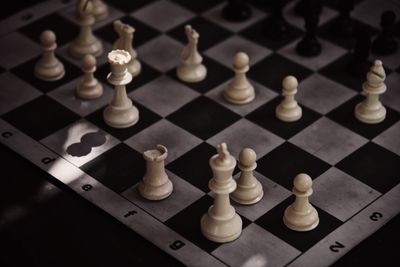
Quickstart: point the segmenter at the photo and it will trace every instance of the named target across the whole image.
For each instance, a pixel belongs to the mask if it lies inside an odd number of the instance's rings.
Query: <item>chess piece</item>
[[[185,32],[188,40],[188,44],[184,48],[181,55],[180,65],[177,68],[177,77],[182,81],[191,83],[198,82],[204,80],[207,74],[207,70],[202,63],[203,57],[199,54],[197,46],[199,35],[190,25],[185,25]]]
[[[85,99],[94,99],[100,97],[103,93],[103,89],[102,84],[98,82],[98,80],[94,77],[94,73],[96,69],[96,59],[94,56],[87,54],[82,60],[82,70],[84,73],[84,78],[80,82],[77,87],[77,94],[80,98]]]
[[[161,200],[167,198],[171,194],[173,189],[173,185],[167,175],[165,171],[165,159],[167,158],[168,152],[166,147],[162,145],[157,145],[155,150],[148,150],[143,153],[143,156],[146,161],[146,172],[142,180],[139,184],[138,189],[141,195],[145,198],[149,200]]]
[[[372,45],[372,51],[377,54],[386,55],[394,54],[397,49],[397,43],[394,37],[396,16],[394,12],[390,10],[386,10],[388,11],[383,12],[381,16],[381,25],[382,31],[374,41]]]
[[[297,175],[294,179],[294,183],[293,192],[296,198],[294,202],[290,206],[285,209],[283,220],[285,225],[289,228],[295,231],[308,231],[314,229],[318,226],[319,222],[318,212],[309,202],[309,197],[313,194],[312,185],[312,179],[306,174],[302,173]]]
[[[133,42],[135,30],[134,28],[127,24],[122,23],[121,20],[115,20],[113,23],[114,28],[117,33],[119,37],[113,46],[113,49],[117,49],[124,50],[129,52],[131,56],[131,60],[127,66],[129,71],[133,77],[138,76],[141,71],[141,64],[137,58],[137,53],[133,46]]]
[[[339,15],[335,22],[332,26],[332,30],[331,28],[332,33],[341,38],[351,38],[353,34],[354,30],[353,24],[351,20],[350,15],[352,11],[354,8],[354,4],[355,0],[340,0],[338,4]]]
[[[55,54],[55,50],[57,47],[56,40],[56,36],[53,31],[47,30],[42,32],[40,36],[40,40],[43,52],[42,56],[39,60],[34,67],[34,75],[39,79],[46,81],[55,81],[61,79],[65,74],[65,70],[63,65],[61,61],[56,58]]]
[[[224,96],[227,101],[234,104],[245,104],[250,102],[254,100],[255,96],[255,92],[254,88],[250,83],[246,77],[246,73],[249,69],[249,58],[247,54],[243,52],[238,52],[235,56],[233,62],[233,68],[235,75],[231,82],[227,86],[224,91]]]
[[[93,6],[93,14],[95,17],[95,18],[97,21],[102,20],[108,17],[109,13],[107,5],[101,0],[92,0]]]
[[[297,79],[293,76],[288,76],[284,78],[282,83],[283,89],[283,94],[284,98],[282,102],[277,106],[276,111],[276,117],[281,120],[287,122],[291,122],[299,120],[302,116],[302,109],[298,104],[294,97],[297,92],[298,83]]]
[[[79,0],[78,8],[79,16],[80,31],[78,37],[70,44],[68,52],[72,58],[77,59],[82,59],[86,54],[90,54],[96,57],[100,56],[103,51],[103,47],[101,42],[94,36],[92,31],[92,27],[95,22],[95,19],[93,13],[93,5],[91,0]]]
[[[228,0],[228,4],[224,7],[222,11],[222,15],[226,20],[234,22],[241,22],[246,20],[250,18],[252,12],[245,0]]]
[[[365,100],[355,106],[355,114],[356,118],[362,122],[369,124],[375,124],[380,122],[384,120],[386,116],[386,109],[379,100],[379,95],[383,94],[386,90],[386,86],[384,83],[386,77],[382,62],[379,60],[375,60],[370,70],[367,75],[367,81],[363,83],[362,87],[367,96]]]
[[[109,126],[117,128],[126,128],[136,124],[139,119],[139,112],[127,95],[125,86],[131,82],[132,76],[127,70],[126,66],[131,59],[130,55],[127,51],[121,50],[113,50],[108,55],[108,60],[111,65],[111,73],[107,77],[108,82],[115,86],[114,96],[111,103],[104,111],[103,116],[105,121]]]
[[[296,50],[297,54],[307,57],[313,57],[319,55],[321,52],[321,45],[318,40],[316,36],[319,21],[318,12],[318,8],[308,8],[305,12],[305,26],[306,32],[304,36],[301,41],[297,43]]]
[[[371,40],[370,35],[365,28],[360,28],[357,32],[356,36],[356,40],[353,51],[351,59],[349,63],[349,69],[355,76],[360,77],[365,77],[365,73],[369,70],[371,64],[368,59],[370,53],[371,47]]]
[[[265,25],[266,25],[265,29],[267,38],[278,40],[280,40],[284,38],[288,35],[289,31],[289,26],[283,15],[283,9],[286,4],[286,1],[282,0],[283,1],[271,1],[270,3],[272,11],[272,13],[270,17],[266,20]]]
[[[236,159],[228,153],[227,144],[223,143],[218,146],[218,154],[211,157],[209,163],[214,175],[209,184],[209,188],[214,194],[215,192],[214,203],[202,217],[201,220],[201,230],[203,235],[208,239],[215,242],[223,243],[231,241],[239,237],[242,230],[242,221],[232,205],[230,204],[229,193],[233,192],[236,188],[236,183],[231,176],[236,165]]]
[[[241,152],[239,156],[239,168],[241,172],[240,176],[237,181],[237,188],[230,196],[234,201],[240,204],[247,205],[255,204],[261,200],[263,196],[263,189],[261,184],[256,178],[253,173],[257,165],[256,160],[256,155],[255,151],[249,148],[244,148]]]

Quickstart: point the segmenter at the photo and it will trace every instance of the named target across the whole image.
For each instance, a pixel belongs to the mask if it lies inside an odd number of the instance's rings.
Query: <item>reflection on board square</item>
[[[33,138],[39,140],[57,131],[80,118],[77,114],[68,109],[45,95],[43,95],[3,115],[4,119]]]
[[[314,205],[319,215],[319,225],[313,230],[306,232],[297,232],[290,229],[282,222],[284,211],[288,206],[292,204],[295,198],[291,196],[262,216],[254,222],[257,224],[294,247],[303,252],[310,248],[335,229],[341,225],[341,221]]]
[[[285,142],[260,159],[258,161],[257,171],[289,190],[292,190],[294,177],[300,173],[307,173],[313,180],[331,167],[331,165],[288,142]]]
[[[288,139],[296,134],[321,117],[320,114],[306,107],[302,106],[302,117],[298,121],[292,122],[284,122],[278,119],[275,114],[275,110],[282,100],[282,97],[276,97],[251,113],[246,116],[247,119],[263,127],[281,137]]]
[[[103,184],[114,191],[120,193],[137,183],[143,178],[145,171],[145,162],[141,154],[131,148],[123,143],[121,143],[105,152],[99,156],[80,167],[84,171]]]
[[[398,169],[400,165],[400,157],[392,152],[385,149],[372,142],[370,142],[365,145],[354,152],[337,164],[336,167],[347,173],[380,192],[385,193],[399,183],[399,178]],[[364,166],[369,166],[368,168]]]
[[[12,73],[24,80],[30,84],[37,89],[42,91],[42,92],[46,93],[56,88],[57,88],[81,75],[82,72],[76,67],[72,64],[67,61],[60,58],[59,59],[63,64],[65,69],[65,73],[64,77],[59,80],[50,82],[41,80],[37,78],[33,73],[34,67],[36,63],[39,59],[39,56],[21,65],[17,66],[11,70]]]

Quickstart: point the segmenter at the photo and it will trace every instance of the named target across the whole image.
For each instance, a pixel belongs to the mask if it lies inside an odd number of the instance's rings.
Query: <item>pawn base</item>
[[[145,198],[149,200],[161,200],[166,198],[171,195],[171,194],[173,190],[173,185],[171,181],[169,180],[164,184],[159,186],[155,186],[147,184],[142,180],[139,184],[138,189],[141,195]]]
[[[296,53],[304,57],[314,57],[320,55],[321,51],[321,44],[315,39],[310,40],[304,39],[299,42],[296,47]]]
[[[207,70],[203,64],[202,64],[194,66],[195,65],[182,65],[177,68],[177,76],[180,80],[185,82],[192,83],[199,82],[205,79],[207,75]]]
[[[103,93],[103,88],[101,84],[102,83],[97,82],[94,86],[86,86],[83,84],[79,84],[76,91],[78,97],[89,100],[99,98]]]
[[[381,122],[385,119],[386,115],[386,109],[382,104],[378,109],[374,110],[366,110],[365,105],[362,101],[361,103],[357,104],[355,108],[355,117],[360,121],[364,123],[371,124],[376,124]]]
[[[234,90],[236,89],[226,89],[223,94],[224,98],[229,102],[233,104],[239,105],[246,104],[254,100],[255,98],[255,94],[253,86],[249,84],[248,88],[244,89]]]
[[[39,64],[35,65],[34,71],[34,75],[39,79],[45,81],[55,81],[59,80],[63,78],[65,74],[65,70],[64,67],[60,61],[59,63],[53,66],[40,66]]]
[[[236,190],[232,193],[230,194],[230,198],[236,202],[237,203],[244,205],[251,205],[256,203],[260,201],[263,197],[263,191],[262,186],[258,180],[255,186],[249,187],[238,185],[237,186]]]
[[[103,52],[103,48],[102,44],[98,39],[94,39],[94,41],[90,44],[82,44],[77,41],[72,42],[71,46],[69,47],[68,52],[72,58],[79,60],[82,59],[85,55],[89,54],[94,56],[95,57],[99,57]]]
[[[236,239],[240,236],[242,229],[242,220],[236,212],[233,217],[227,220],[218,220],[213,218],[207,213],[202,216],[201,221],[201,230],[203,235],[208,239],[215,242],[220,243],[224,243],[232,241]]]
[[[302,116],[302,111],[301,107],[297,105],[295,108],[288,109],[283,107],[281,106],[283,105],[278,105],[276,109],[276,117],[282,121],[289,122],[293,122],[299,120]]]
[[[134,106],[127,108],[113,107],[115,106],[110,105],[104,110],[103,117],[106,124],[112,127],[117,128],[127,128],[137,123],[139,119],[139,113],[138,109]]]
[[[310,210],[307,212],[301,213],[294,211],[291,204],[285,211],[284,214],[283,221],[286,226],[290,229],[303,232],[304,231],[309,231],[314,229],[318,226],[319,222],[319,219],[318,214],[315,208],[311,206]]]

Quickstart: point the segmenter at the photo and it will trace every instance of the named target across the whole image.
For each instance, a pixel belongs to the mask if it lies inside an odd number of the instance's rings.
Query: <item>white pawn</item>
[[[229,194],[236,189],[236,183],[231,176],[236,165],[236,160],[229,152],[225,143],[223,143],[218,146],[218,154],[211,157],[209,163],[214,175],[208,184],[211,191],[215,194],[214,203],[202,217],[201,220],[201,230],[203,235],[208,239],[212,241],[222,243],[232,241],[240,236],[242,229],[242,221],[240,217],[236,212],[234,208],[230,203]]]
[[[297,92],[298,83],[297,79],[293,76],[288,76],[283,79],[282,85],[283,87],[283,94],[284,98],[282,102],[276,107],[276,117],[281,120],[287,122],[291,122],[299,120],[302,116],[302,109],[298,104],[294,97]]]
[[[114,95],[110,104],[104,111],[103,116],[104,120],[109,126],[117,128],[127,128],[137,123],[139,119],[139,112],[127,95],[125,86],[131,82],[132,76],[127,70],[126,64],[131,60],[130,54],[126,51],[122,50],[113,50],[108,55],[108,60],[111,66],[111,73],[107,77],[108,82],[115,86]]]
[[[65,71],[64,66],[61,61],[57,59],[54,52],[57,47],[56,41],[56,37],[53,31],[47,30],[42,32],[40,36],[40,40],[43,51],[43,54],[39,61],[35,64],[34,71],[35,76],[39,79],[46,81],[55,81],[61,79],[65,75]]]
[[[177,77],[181,80],[185,82],[192,83],[199,82],[205,79],[207,73],[207,69],[202,63],[203,58],[199,53],[197,48],[198,40],[200,36],[190,25],[185,25],[185,32],[187,37],[188,43],[184,48],[181,55],[180,64],[177,68]]]
[[[82,60],[81,65],[82,63],[82,70],[84,73],[84,78],[80,82],[77,87],[77,94],[80,98],[85,99],[94,99],[100,97],[103,93],[103,89],[102,84],[98,82],[98,80],[94,77],[94,73],[96,69],[96,58],[91,55],[86,55]]]
[[[386,109],[379,100],[379,95],[383,94],[386,90],[386,86],[384,82],[386,77],[382,62],[379,60],[375,60],[367,75],[367,81],[363,83],[362,87],[364,92],[366,93],[366,99],[360,103],[356,105],[355,110],[355,117],[360,121],[369,124],[375,124],[381,122],[385,119],[386,115]]]
[[[261,184],[256,178],[253,174],[253,172],[257,166],[256,159],[257,157],[255,151],[249,148],[244,148],[241,152],[239,156],[239,164],[238,166],[241,171],[240,176],[237,181],[237,188],[230,196],[234,201],[240,204],[247,205],[255,204],[262,199],[263,195],[263,189]]]
[[[318,213],[314,207],[309,203],[309,196],[313,194],[312,185],[312,181],[311,177],[306,174],[302,173],[297,175],[294,179],[294,183],[293,192],[296,197],[295,202],[285,209],[283,220],[286,226],[291,229],[295,231],[308,231],[313,229],[317,227],[319,223]]]
[[[102,20],[106,18],[109,14],[108,8],[106,4],[101,0],[92,0],[93,4],[93,15],[94,15],[96,20]]]
[[[103,51],[103,47],[101,42],[94,36],[92,31],[92,27],[95,22],[93,11],[93,5],[92,1],[86,0],[79,0],[78,7],[80,30],[78,37],[74,40],[69,47],[68,51],[71,56],[76,59],[82,59],[86,54],[90,54],[96,57],[100,56]]]
[[[235,75],[232,81],[228,85],[225,89],[224,94],[225,99],[229,102],[235,104],[245,104],[253,101],[255,97],[255,93],[254,88],[247,79],[246,74],[249,69],[249,64],[250,60],[247,54],[243,52],[238,52],[234,57],[233,64],[233,68]]]
[[[167,158],[168,152],[166,147],[161,145],[157,145],[155,150],[148,150],[143,153],[143,156],[146,161],[146,173],[142,180],[139,184],[138,189],[141,195],[145,198],[149,200],[159,200],[167,198],[171,194],[173,190],[173,185],[166,173],[164,168],[165,164],[165,159]]]
[[[124,50],[129,52],[131,56],[131,60],[127,66],[129,71],[133,77],[138,76],[141,71],[141,64],[137,58],[137,53],[133,46],[133,42],[135,30],[134,28],[127,24],[123,24],[121,20],[115,20],[113,23],[114,28],[117,33],[119,37],[115,42],[112,49],[117,49]]]

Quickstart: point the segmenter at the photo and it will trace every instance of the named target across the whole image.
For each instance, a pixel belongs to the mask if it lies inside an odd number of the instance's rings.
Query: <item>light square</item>
[[[215,147],[221,143],[226,142],[228,146],[229,151],[234,157],[238,158],[241,150],[247,147],[253,149],[256,153],[258,158],[262,157],[269,152],[279,145],[284,142],[284,140],[270,132],[251,122],[243,118],[232,125],[228,128],[207,140],[207,142]]]
[[[279,54],[289,59],[310,69],[316,71],[324,67],[346,53],[346,50],[328,41],[321,38],[318,39],[321,45],[321,52],[318,56],[312,57],[304,57],[297,54],[296,50],[296,46],[298,42],[303,38],[301,36],[300,38],[278,50]]]
[[[247,40],[237,35],[234,35],[228,39],[216,45],[205,51],[205,55],[206,55],[216,60],[220,63],[226,66],[232,70],[233,62],[234,57],[237,52],[245,52],[249,56],[250,60],[250,67],[267,56],[272,53],[272,51]]]
[[[162,35],[148,42],[144,45],[140,46],[137,50],[141,60],[142,60],[156,69],[162,72],[166,72],[179,64],[180,56],[184,46],[179,42],[165,35]]]
[[[325,117],[323,117],[315,122],[293,137],[289,141],[299,147],[325,161],[333,165],[335,164],[354,151],[369,141],[363,137],[362,137]]]
[[[41,142],[73,164],[79,167],[100,155],[115,146],[120,142],[117,139],[83,119],[82,119],[77,122],[70,125],[47,137],[41,140]],[[105,139],[104,143],[98,146],[88,146],[92,148],[87,155],[85,149],[89,144],[82,140],[83,137],[87,138],[91,142],[96,142],[99,140]],[[73,149],[77,156],[70,155]]]
[[[171,195],[167,198],[161,201],[151,201],[143,198],[140,194],[138,190],[138,184],[128,189],[122,193],[123,196],[149,213],[153,216],[160,220],[164,222],[203,196],[204,192],[193,186],[191,184],[180,178],[171,172],[167,170],[165,171],[173,184],[173,191]]]
[[[168,1],[157,1],[151,4],[150,4],[145,7],[138,10],[131,14],[132,16],[157,29],[164,32],[194,17],[194,13],[172,2]]]
[[[363,183],[350,176],[336,168],[333,167],[313,181],[313,194],[310,198],[311,202],[320,208],[334,216],[343,222],[347,220],[374,200],[381,194]]]
[[[326,78],[318,73],[314,73],[314,74],[308,77],[299,84],[298,92],[296,98],[300,103],[322,114],[325,114],[332,110],[341,104],[348,100],[356,94],[355,90],[351,90],[344,86],[331,80]]]
[[[400,121],[398,121],[398,122],[385,131],[375,138],[372,141],[378,144],[395,153],[400,156]]]
[[[384,11],[388,10],[392,10],[396,14],[400,14],[400,5],[394,1],[379,1],[378,5],[376,0],[366,0],[358,4],[352,12],[351,15],[354,18],[372,26],[380,30],[380,21],[381,15]]]
[[[259,226],[255,224],[249,224],[242,232],[240,237],[233,242],[227,243],[220,246],[211,253],[222,260],[230,266],[285,266],[301,253],[301,252],[296,249],[285,242]]]
[[[37,97],[41,95],[41,92],[37,90],[25,82],[21,80],[12,74],[7,72],[0,75],[0,82],[1,86],[0,95],[0,115],[1,115]]]
[[[400,73],[394,72],[387,76],[385,83],[387,87],[387,91],[383,94],[380,97],[380,99],[385,106],[388,106],[400,112],[400,92],[399,88],[400,82]]]
[[[13,68],[14,67],[33,58],[41,53],[41,47],[37,44],[21,34],[17,32],[14,32],[0,38],[0,48],[1,54],[0,61],[0,65],[7,69]]]
[[[61,104],[77,113],[82,116],[85,116],[106,105],[111,102],[113,94],[113,90],[107,85],[103,84],[103,95],[97,99],[89,100],[85,100],[77,97],[76,92],[76,88],[82,78],[80,77],[48,93],[49,96],[57,101]]]
[[[139,152],[143,152],[147,150],[152,149],[158,144],[161,144],[167,147],[168,151],[168,156],[165,163],[171,162],[202,142],[202,140],[192,135],[188,132],[179,127],[164,119],[163,119],[135,135],[126,140],[125,139],[125,143]]]
[[[223,96],[223,92],[226,87],[230,81],[224,83],[206,93],[206,96],[211,99],[224,106],[234,112],[242,116],[244,116],[248,114],[265,103],[271,100],[277,96],[277,93],[265,87],[264,86],[249,79],[249,81],[253,86],[255,90],[255,94],[256,94],[255,98],[252,102],[242,105],[237,105],[227,102]]]
[[[155,112],[164,117],[175,111],[198,96],[200,94],[182,84],[164,75],[137,89],[130,93],[129,96],[142,105],[143,105]]]
[[[209,10],[202,14],[202,16],[208,20],[217,24],[231,31],[236,32],[237,32],[255,23],[261,19],[265,17],[265,13],[264,13],[258,9],[256,9],[251,6],[250,6],[252,13],[250,18],[242,22],[230,22],[223,18],[222,13],[223,8],[226,6],[226,3],[223,3]]]

